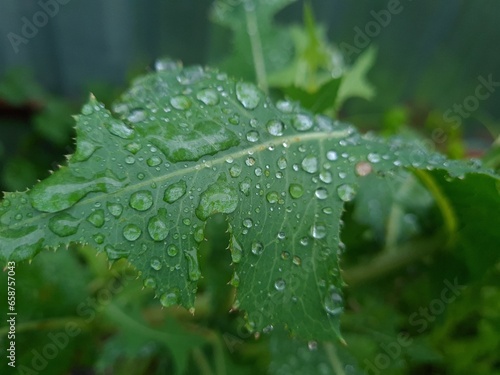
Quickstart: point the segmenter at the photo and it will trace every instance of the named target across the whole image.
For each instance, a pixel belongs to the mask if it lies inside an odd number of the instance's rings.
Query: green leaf
[[[321,113],[335,104],[338,92],[341,85],[341,78],[337,79],[332,79],[324,84],[315,92],[311,93],[299,87],[291,86],[293,87],[284,88],[283,90],[288,97],[293,100],[299,101],[303,107],[310,110],[315,113]]]
[[[238,285],[234,308],[245,310],[249,329],[259,331],[271,326],[284,326],[303,339],[329,340],[339,336],[339,318],[343,308],[339,262],[339,229],[344,203],[354,199],[359,179],[370,173],[391,174],[401,168],[444,169],[453,177],[478,172],[487,180],[493,175],[477,166],[446,159],[415,144],[398,139],[384,141],[370,135],[362,136],[351,126],[303,110],[294,103],[281,101],[275,104],[253,84],[238,82],[217,71],[196,67],[184,68],[170,64],[166,69],[139,78],[111,112],[93,98],[83,107],[76,124],[77,138],[76,153],[70,157],[67,165],[26,193],[6,193],[0,208],[1,261],[30,259],[43,248],[54,248],[72,242],[90,243],[113,260],[127,258],[141,273],[145,286],[155,288],[157,297],[164,306],[179,304],[194,311],[194,300],[201,273],[198,260],[199,244],[203,241],[206,219],[217,213],[226,214],[230,236],[230,253],[234,268],[233,285]]]

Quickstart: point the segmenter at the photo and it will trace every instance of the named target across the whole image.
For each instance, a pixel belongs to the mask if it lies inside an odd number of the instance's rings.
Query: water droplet
[[[319,176],[321,181],[328,184],[332,182],[332,174],[328,171],[322,171]]]
[[[325,225],[321,223],[317,223],[313,225],[312,225],[310,229],[310,236],[316,239],[321,239],[325,237],[327,233],[327,230]]]
[[[253,222],[251,218],[247,218],[243,220],[242,225],[247,228],[251,228],[253,226]]]
[[[147,163],[148,166],[152,167],[160,165],[162,163],[162,159],[160,157],[156,156],[151,156],[153,157],[148,158]]]
[[[328,151],[326,155],[327,159],[331,161],[334,161],[338,159],[338,155],[337,152],[333,151]]]
[[[270,120],[267,124],[266,126],[269,133],[274,136],[280,136],[283,134],[284,126],[283,122],[282,122],[279,120]]]
[[[236,178],[240,176],[242,170],[240,165],[234,164],[236,165],[231,166],[231,168],[229,170],[230,176],[234,178]]]
[[[324,207],[322,210],[322,212],[328,215],[332,214],[333,213],[333,209],[330,207]]]
[[[315,196],[319,199],[323,200],[327,198],[328,196],[328,191],[324,188],[318,188],[315,192]]]
[[[242,193],[246,196],[249,196],[251,185],[251,181],[247,176],[243,181],[239,183],[239,188]]]
[[[238,287],[239,285],[240,280],[239,275],[235,272],[234,272],[232,277],[229,283],[231,285],[234,287]]]
[[[230,242],[230,251],[233,264],[234,263],[238,263],[241,261],[243,254],[243,250],[241,245],[239,244],[234,235],[231,235]]]
[[[201,243],[204,239],[204,231],[203,227],[199,227],[194,233],[194,235],[193,235],[196,242]]]
[[[190,251],[184,250],[184,254],[186,259],[188,263],[188,275],[190,280],[192,281],[196,281],[201,277],[201,273],[199,267],[196,248],[192,247]]]
[[[300,240],[300,244],[304,246],[307,246],[309,243],[309,239],[306,237],[302,237]]]
[[[380,162],[381,158],[379,154],[375,153],[369,153],[367,156],[368,161],[375,164],[376,163]]]
[[[204,71],[202,67],[200,66],[193,66],[189,67],[186,67],[180,71],[179,75],[176,77],[178,82],[183,85],[189,85],[194,83],[198,81],[204,77]]]
[[[286,168],[287,166],[287,162],[286,158],[282,157],[281,157],[277,160],[277,164],[278,168],[282,170]]]
[[[151,268],[158,271],[161,270],[162,266],[162,262],[158,259],[152,259],[150,263]]]
[[[296,266],[300,266],[302,261],[300,257],[296,256],[294,256],[293,259],[293,264],[298,265]]]
[[[245,160],[245,164],[248,166],[252,166],[254,165],[256,161],[255,162],[255,158],[251,157],[249,157]]]
[[[284,232],[280,232],[277,234],[277,238],[281,240],[285,239],[285,237],[286,237]]]
[[[308,344],[308,348],[310,351],[314,351],[317,350],[317,342],[315,341],[309,341]]]
[[[120,217],[123,211],[123,207],[121,204],[115,203],[107,203],[107,208],[111,215],[112,215],[117,218]]]
[[[206,89],[199,91],[196,96],[196,98],[205,104],[210,106],[217,105],[219,102],[219,97],[216,91],[212,89]]]
[[[286,282],[281,278],[280,278],[276,280],[274,285],[276,290],[279,291],[283,291],[286,287]]]
[[[141,229],[137,226],[133,224],[127,224],[123,229],[123,235],[126,239],[130,241],[134,241],[138,239],[142,233]]]
[[[160,302],[162,306],[167,307],[177,305],[180,297],[180,294],[178,290],[179,289],[173,288],[167,292],[161,295],[160,298]]]
[[[235,189],[227,185],[223,182],[218,181],[207,188],[201,195],[199,204],[195,211],[196,216],[201,220],[204,221],[213,214],[218,213],[232,213],[236,208],[238,204],[238,195]]]
[[[158,210],[158,215],[151,217],[148,222],[148,232],[151,237],[154,241],[163,241],[167,237],[169,232],[166,215],[166,209],[162,208]]]
[[[93,225],[98,228],[102,227],[104,223],[104,211],[101,209],[99,209],[94,212],[87,217],[87,221],[88,221]]]
[[[144,121],[147,117],[146,113],[144,110],[140,109],[136,109],[132,111],[131,112],[127,117],[127,120],[132,123],[136,123]]]
[[[258,169],[257,167],[254,171],[254,174],[258,177],[262,176],[262,169],[258,167]]]
[[[85,116],[91,115],[94,111],[94,110],[92,105],[88,103],[83,106],[81,111],[83,115],[87,115]]]
[[[133,137],[134,135],[134,130],[125,125],[123,122],[115,119],[104,122],[104,126],[107,128],[110,133],[124,139],[129,139]]]
[[[258,142],[259,138],[259,133],[257,131],[253,130],[250,130],[246,135],[247,140],[250,142],[255,143],[253,142]]]
[[[302,161],[301,165],[303,170],[309,173],[316,173],[318,170],[318,160],[315,156],[311,155],[305,157]]]
[[[78,230],[79,224],[80,224],[79,220],[67,213],[59,213],[52,217],[49,221],[48,226],[51,231],[55,234],[61,237],[66,237],[75,234]]]
[[[185,194],[187,189],[187,185],[185,181],[181,180],[168,186],[165,191],[164,195],[163,200],[169,203],[172,203],[176,201],[181,198]]]
[[[372,166],[370,163],[366,162],[360,162],[356,164],[355,169],[357,174],[362,177],[367,175],[371,173],[372,171]]]
[[[117,249],[110,245],[108,245],[104,247],[109,260],[117,260],[122,258],[126,258],[129,256],[130,252],[126,250],[118,249]]]
[[[147,210],[152,206],[153,202],[153,197],[151,192],[146,190],[142,190],[137,192],[136,192],[131,195],[129,203],[131,207],[138,211],[145,211]]]
[[[254,84],[250,83],[242,82],[238,82],[236,85],[236,94],[238,101],[242,104],[244,108],[249,109],[253,109],[257,107],[260,101],[261,94],[258,88]]]
[[[186,110],[190,108],[192,104],[190,99],[187,97],[183,95],[179,95],[174,97],[170,99],[170,103],[172,107],[178,110]]]
[[[125,163],[130,165],[135,163],[135,159],[134,157],[129,155],[129,157],[128,155],[125,159]]]
[[[282,259],[285,260],[289,259],[290,255],[290,253],[286,251],[282,251],[281,256]]]
[[[167,254],[171,257],[176,257],[179,252],[179,250],[176,245],[172,244],[171,244],[167,246]]]
[[[156,71],[160,72],[161,71],[175,71],[179,68],[180,64],[173,60],[169,58],[162,58],[156,60],[154,66]]]
[[[289,192],[292,198],[296,199],[300,198],[304,194],[304,190],[302,186],[303,185],[292,183],[289,187]]]
[[[323,305],[327,313],[331,315],[339,315],[343,310],[343,302],[342,297],[339,290],[335,286],[330,286],[328,292],[325,297]]]
[[[277,192],[273,191],[268,193],[267,192],[266,198],[269,203],[273,204],[278,202],[279,198],[279,194]]]
[[[299,131],[306,131],[313,127],[313,120],[310,116],[302,114],[297,114],[292,121],[292,124],[295,129]]]
[[[93,236],[94,241],[98,244],[102,244],[104,242],[105,238],[102,234],[97,234]]]
[[[144,287],[151,288],[155,288],[156,286],[156,281],[152,278],[146,278],[143,283]]]
[[[348,184],[342,184],[337,188],[337,192],[340,199],[345,202],[349,202],[353,200],[355,198],[356,192],[355,188],[352,185]]]
[[[276,103],[276,105],[277,109],[284,113],[289,113],[293,111],[293,103],[289,101],[281,100]]]
[[[256,255],[259,255],[263,253],[264,247],[262,243],[257,241],[254,241],[251,246],[251,252]]]
[[[189,226],[191,225],[191,220],[188,218],[184,218],[182,221],[184,225]]]

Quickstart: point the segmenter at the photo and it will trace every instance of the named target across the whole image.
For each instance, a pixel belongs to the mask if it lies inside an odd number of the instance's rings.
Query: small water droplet
[[[236,178],[240,176],[242,170],[240,165],[236,164],[232,166],[231,167],[229,170],[230,176],[234,178]]]
[[[253,222],[252,219],[248,218],[247,218],[243,220],[242,225],[247,228],[251,228],[253,226]]]
[[[134,142],[127,144],[125,147],[127,150],[133,154],[135,154],[141,149],[141,145],[135,142]]]
[[[302,114],[297,114],[292,121],[292,125],[296,130],[301,131],[306,131],[313,127],[313,120],[310,116]]]
[[[178,69],[180,64],[173,60],[169,58],[162,58],[156,60],[154,66],[156,71],[160,72],[161,71],[174,71]]]
[[[235,189],[223,182],[217,182],[209,186],[201,195],[199,204],[195,211],[196,216],[201,220],[204,221],[213,214],[220,213],[232,213],[236,208],[238,204],[238,195]]]
[[[178,289],[174,288],[172,288],[167,292],[161,295],[160,298],[160,302],[162,306],[167,307],[173,306],[177,304],[179,300],[180,296]]]
[[[333,209],[330,207],[324,207],[322,210],[322,212],[328,215],[332,214],[333,213]]]
[[[259,133],[257,131],[253,130],[250,130],[246,135],[247,140],[250,142],[255,143],[253,142],[258,142],[259,138]]]
[[[357,175],[358,175],[362,177],[367,175],[371,173],[372,171],[372,165],[368,162],[360,162],[356,164],[355,168]]]
[[[158,215],[151,217],[148,222],[148,232],[151,237],[154,241],[162,241],[167,237],[169,232],[166,215],[166,209],[162,208],[158,210]]]
[[[309,239],[306,237],[302,237],[300,240],[300,244],[304,246],[307,246],[309,243]]]
[[[262,176],[262,169],[258,167],[258,169],[257,167],[254,171],[254,174],[258,177]]]
[[[162,163],[162,159],[156,155],[149,158],[148,157],[147,164],[148,166],[152,167],[160,165]]]
[[[167,246],[167,254],[171,257],[176,257],[179,252],[179,250],[176,245],[172,244],[171,244]]]
[[[293,259],[293,264],[298,265],[296,266],[300,266],[302,261],[300,257],[296,256],[294,256]]]
[[[332,182],[333,178],[332,179],[332,174],[328,171],[324,171],[320,173],[319,177],[321,181],[328,184]]]
[[[107,203],[107,208],[111,215],[112,215],[117,218],[120,217],[123,211],[123,207],[121,204],[115,203]]]
[[[90,104],[85,104],[82,108],[81,113],[82,111],[82,114],[87,116],[92,114],[94,111],[93,106]]]
[[[66,237],[75,234],[78,230],[79,225],[80,221],[69,214],[64,212],[54,215],[49,221],[48,226],[51,231],[58,236],[62,237]]]
[[[230,251],[233,264],[234,263],[238,263],[241,261],[243,254],[243,249],[241,245],[239,243],[234,235],[231,235],[230,242]]]
[[[144,287],[150,288],[154,288],[156,287],[156,283],[155,279],[151,278],[146,278],[143,283]]]
[[[279,291],[284,291],[284,290],[286,287],[286,282],[281,278],[280,278],[276,280],[274,285],[276,290]]]
[[[192,281],[196,281],[201,277],[201,273],[199,267],[196,248],[192,247],[191,250],[184,250],[184,254],[186,259],[188,263],[188,275],[190,280]]]
[[[339,290],[334,286],[330,286],[326,295],[324,301],[323,305],[327,313],[331,315],[339,315],[343,310],[343,300]]]
[[[266,126],[269,133],[274,136],[280,136],[283,134],[284,126],[283,122],[282,122],[279,120],[270,120],[267,124]]]
[[[289,192],[292,198],[296,199],[300,198],[304,194],[304,190],[302,186],[303,185],[292,183],[289,187]]]
[[[243,181],[239,183],[239,188],[240,190],[245,196],[249,196],[250,192],[251,185],[251,181],[247,176]]]
[[[101,209],[99,209],[94,212],[87,217],[87,221],[88,221],[93,225],[98,228],[102,227],[104,223],[104,211]]]
[[[309,341],[308,344],[308,348],[310,351],[314,351],[317,350],[317,342],[315,341]]]
[[[318,160],[315,156],[311,155],[305,157],[302,161],[301,165],[303,170],[309,173],[316,173],[318,170]]]
[[[242,82],[238,82],[236,85],[236,94],[238,101],[242,104],[244,108],[252,110],[256,108],[260,101],[261,94],[258,88],[254,84],[250,83]]]
[[[293,103],[289,101],[283,100],[279,100],[276,104],[277,109],[284,113],[289,113],[293,111]]]
[[[277,238],[281,240],[285,239],[285,237],[286,237],[284,232],[280,231],[279,233],[278,231]]]
[[[196,94],[196,98],[205,104],[210,106],[217,105],[219,102],[219,97],[216,91],[212,89],[203,89]]]
[[[152,205],[153,203],[153,197],[151,192],[146,190],[142,190],[132,194],[129,201],[130,207],[131,207],[138,211],[145,211],[149,209]]]
[[[328,196],[328,191],[324,188],[318,188],[317,190],[316,188],[315,195],[317,199],[323,200],[327,198]]]
[[[245,159],[245,164],[248,166],[253,166],[255,163],[256,162],[254,158],[252,157],[247,157],[246,161]]]
[[[286,169],[287,165],[287,161],[285,157],[280,157],[277,161],[277,165],[279,169],[284,170],[282,169]]]
[[[147,117],[147,116],[146,112],[142,109],[135,109],[130,112],[131,113],[127,116],[127,120],[132,123],[136,123],[144,121]]]
[[[142,233],[141,229],[137,226],[133,224],[127,224],[123,229],[123,235],[126,239],[130,241],[134,241],[138,239]]]
[[[134,135],[134,130],[125,125],[125,123],[115,119],[113,119],[106,122],[104,122],[104,126],[107,128],[110,133],[124,139],[129,139],[133,137]]]
[[[176,201],[181,198],[185,194],[187,189],[187,185],[185,181],[181,180],[168,186],[165,191],[163,199],[165,202],[172,203]]]
[[[105,239],[104,235],[100,234],[97,234],[93,236],[94,241],[98,244],[102,244],[103,243]]]
[[[187,97],[183,95],[179,95],[174,97],[170,99],[170,103],[172,107],[178,110],[186,110],[190,108],[192,104],[190,99]]]
[[[290,253],[286,251],[282,251],[281,256],[282,259],[285,260],[289,259],[290,255]]]
[[[328,151],[326,155],[327,159],[331,161],[334,161],[338,159],[338,155],[337,152],[333,151]]]
[[[321,239],[325,237],[327,233],[327,230],[325,225],[321,223],[317,223],[313,225],[312,225],[310,229],[310,236],[316,239]]]
[[[263,253],[264,247],[262,243],[257,241],[254,241],[251,246],[251,252],[256,255],[259,255]]]
[[[150,263],[151,268],[158,271],[161,270],[162,266],[162,262],[158,259],[152,259]]]
[[[273,204],[278,202],[279,198],[279,194],[277,192],[273,191],[267,193],[266,198],[269,203]]]
[[[356,192],[355,188],[352,185],[348,184],[342,184],[337,188],[337,192],[340,199],[345,202],[349,202],[353,200],[355,198]]]
[[[367,160],[370,162],[375,164],[376,163],[380,162],[381,158],[379,154],[375,153],[369,153],[367,156]]]

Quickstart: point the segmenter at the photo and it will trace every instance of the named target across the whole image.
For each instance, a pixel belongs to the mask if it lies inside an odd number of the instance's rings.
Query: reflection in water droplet
[[[121,249],[117,249],[110,245],[108,245],[104,247],[109,260],[117,260],[122,258],[126,258],[129,256],[130,252],[126,250]]]
[[[187,183],[183,180],[181,180],[168,186],[165,191],[163,199],[165,202],[172,203],[176,201],[182,197],[186,192],[187,188]]]
[[[151,192],[146,190],[144,190],[133,193],[130,198],[129,203],[131,207],[138,211],[145,211],[147,210],[152,206],[153,202],[153,197]]]
[[[344,185],[340,185],[337,189],[337,192],[340,199],[345,202],[349,202],[353,200],[355,198],[356,192],[355,188],[352,185],[348,184],[342,184]]]
[[[295,129],[299,131],[305,131],[310,129],[313,125],[313,120],[310,116],[302,114],[297,114],[292,121],[292,124]]]
[[[87,221],[88,221],[93,225],[98,228],[102,227],[104,223],[104,212],[102,209],[98,209],[87,217]]]
[[[168,235],[169,231],[166,216],[166,209],[162,208],[158,210],[158,215],[151,217],[148,222],[148,232],[151,237],[154,241],[163,241]]]
[[[339,290],[335,286],[330,286],[326,295],[324,301],[323,305],[327,313],[331,315],[339,315],[343,310],[343,302],[342,297]]]
[[[205,89],[200,91],[196,94],[196,98],[205,104],[210,106],[217,105],[219,102],[219,97],[216,91],[212,89]]]
[[[67,213],[63,212],[55,215],[49,221],[48,226],[51,231],[55,234],[61,237],[66,237],[75,234],[78,230],[79,225],[80,221]]]
[[[327,232],[326,226],[324,224],[320,223],[315,223],[317,224],[312,225],[310,229],[310,234],[313,238],[317,239],[321,239],[325,237]]]
[[[102,244],[104,242],[105,238],[102,234],[97,234],[93,236],[94,241],[98,244]]]
[[[243,82],[238,82],[236,85],[236,94],[238,101],[242,104],[244,108],[249,109],[253,109],[257,107],[260,101],[260,92],[258,88],[254,84]]]
[[[289,185],[289,192],[292,198],[296,199],[300,198],[304,194],[304,190],[302,186],[302,185],[297,184],[293,183]]]
[[[264,247],[262,243],[257,241],[254,241],[251,246],[251,252],[256,255],[259,255],[263,253]]]
[[[133,224],[127,224],[123,229],[123,235],[126,239],[130,241],[134,241],[138,239],[142,233],[141,229],[137,226]]]
[[[276,290],[281,291],[283,291],[286,287],[286,282],[281,278],[280,278],[276,280],[274,285]]]
[[[318,170],[318,160],[315,156],[311,155],[305,157],[302,161],[301,165],[303,170],[309,173],[316,173]]]
[[[162,306],[167,307],[173,306],[177,304],[178,304],[179,298],[180,298],[180,294],[177,288],[172,288],[167,292],[161,295],[160,298],[160,302]]]
[[[284,128],[284,124],[279,120],[271,120],[267,123],[266,127],[269,133],[274,136],[281,136],[283,133]]]

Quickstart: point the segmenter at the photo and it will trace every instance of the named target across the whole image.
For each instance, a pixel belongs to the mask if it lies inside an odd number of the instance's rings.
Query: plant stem
[[[199,348],[195,348],[194,350],[193,348],[193,355],[194,359],[197,364],[199,369],[200,369],[200,374],[205,375],[213,375],[213,373],[211,369],[208,361],[206,357],[203,352]]]
[[[39,330],[43,330],[64,329],[67,324],[71,323],[76,325],[79,327],[85,327],[87,324],[83,318],[78,317],[74,316],[69,316],[71,317],[66,317],[51,319],[35,321],[30,321],[16,324],[16,332],[19,333],[27,331]],[[4,327],[0,328],[0,336],[6,335],[9,330],[9,326]]]
[[[350,269],[343,271],[343,277],[345,281],[350,287],[354,287],[380,277],[384,276],[391,272],[414,262],[446,246],[446,237],[442,235],[437,235],[433,237],[417,240],[399,246],[397,250],[393,250],[382,253],[374,258],[367,264],[356,266]]]
[[[267,95],[268,92],[268,86],[266,69],[263,51],[260,34],[258,28],[257,19],[254,6],[253,6],[246,9],[245,8],[247,30],[250,40],[255,71],[258,85]]]
[[[326,354],[331,366],[333,369],[335,374],[338,375],[345,375],[345,372],[342,364],[340,360],[339,359],[334,346],[331,342],[325,342],[324,345]]]

